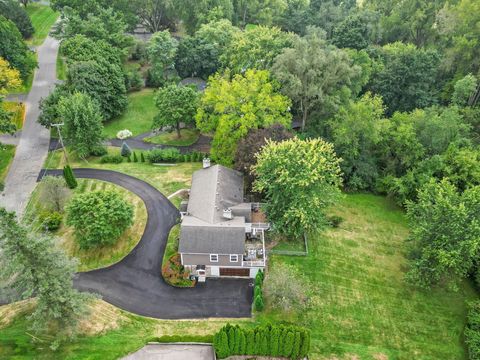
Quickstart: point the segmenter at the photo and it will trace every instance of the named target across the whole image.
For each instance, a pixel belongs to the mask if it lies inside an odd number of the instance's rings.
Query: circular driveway
[[[99,294],[106,301],[118,307],[136,314],[157,318],[169,319],[220,317],[251,317],[251,308],[252,290],[249,279],[208,279],[206,283],[197,284],[194,288],[175,288],[165,283],[161,275],[161,265],[169,232],[179,219],[179,212],[169,200],[154,187],[143,181],[125,174],[109,170],[87,169],[75,169],[74,173],[79,178],[88,178],[111,182],[123,187],[139,196],[145,203],[148,215],[145,231],[137,246],[123,259],[117,263],[105,268],[76,274],[73,285],[80,290]],[[47,170],[41,172],[40,178],[46,175],[60,176],[63,170]]]

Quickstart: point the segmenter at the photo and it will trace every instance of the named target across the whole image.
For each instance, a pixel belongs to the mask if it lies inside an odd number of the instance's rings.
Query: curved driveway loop
[[[178,211],[170,201],[154,187],[143,181],[122,173],[107,170],[87,169],[75,169],[74,173],[79,178],[91,178],[111,182],[127,189],[139,196],[145,203],[148,215],[145,231],[140,241],[130,254],[116,264],[105,268],[77,274],[74,283],[76,289],[100,294],[108,302],[123,309],[140,315],[166,319],[221,317],[250,317],[252,290],[249,279],[208,279],[206,283],[200,284],[193,288],[182,289],[173,287],[165,283],[161,275],[161,264],[169,231],[178,219]],[[40,178],[44,175],[61,175],[61,170],[42,171]]]

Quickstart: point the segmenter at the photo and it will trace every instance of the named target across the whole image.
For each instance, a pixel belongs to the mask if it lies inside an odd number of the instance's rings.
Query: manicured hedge
[[[172,343],[180,342],[184,342],[188,343],[191,342],[208,343],[212,343],[213,341],[213,336],[211,335],[164,335],[160,337],[156,337],[149,339],[149,342]]]
[[[150,163],[160,163],[164,162],[168,163],[183,162],[198,162],[204,160],[202,159],[208,155],[200,152],[194,152],[187,154],[181,154],[177,148],[165,148],[161,149],[153,149],[147,152],[145,156]]]
[[[122,163],[124,158],[120,155],[104,155],[100,160],[101,163],[110,163],[117,164]]]
[[[470,360],[475,360],[480,359],[480,301],[476,301],[469,304],[469,311],[467,317],[467,324],[465,330],[465,342],[467,345],[469,357]]]
[[[245,329],[238,326],[227,325],[214,335],[214,347],[218,358],[222,359],[234,355],[256,355],[261,356],[284,357],[292,359],[298,359],[303,358],[308,355],[310,344],[310,332],[304,328],[293,326],[276,325],[258,326],[253,329]]]

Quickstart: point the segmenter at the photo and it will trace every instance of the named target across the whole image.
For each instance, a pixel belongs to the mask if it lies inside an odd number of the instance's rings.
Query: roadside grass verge
[[[312,359],[396,359],[400,360],[419,359],[466,359],[462,338],[466,309],[465,302],[478,297],[469,283],[465,281],[458,292],[452,292],[444,288],[438,288],[428,291],[413,288],[406,284],[404,277],[407,268],[406,251],[406,239],[408,232],[403,212],[383,197],[363,194],[347,195],[332,212],[344,218],[344,222],[337,228],[331,228],[321,234],[309,237],[309,255],[305,257],[290,257],[274,255],[270,257],[270,267],[282,263],[289,264],[296,268],[302,280],[308,284],[310,295],[310,306],[304,311],[286,313],[273,309],[267,298],[267,310],[259,315],[263,321],[290,321],[309,328],[312,332]]]
[[[189,146],[193,144],[198,140],[199,136],[199,132],[195,129],[180,129],[181,136],[182,137],[178,138],[176,130],[169,132],[165,132],[155,136],[145,138],[144,141],[155,144],[177,146]]]
[[[65,214],[60,228],[53,233],[58,239],[58,244],[69,256],[77,258],[79,261],[77,271],[87,271],[104,267],[111,265],[119,261],[131,252],[141,239],[147,222],[147,213],[146,208],[143,202],[139,197],[127,190],[121,187],[111,183],[93,179],[78,179],[78,186],[74,191],[72,195],[95,191],[115,190],[122,194],[127,201],[134,206],[134,214],[133,225],[124,232],[113,245],[107,246],[96,247],[89,249],[81,249],[76,242],[73,228],[65,225]],[[32,195],[26,210],[24,219],[36,228],[40,228],[41,224],[39,219],[39,215],[43,209],[39,197],[42,185],[40,181]]]
[[[15,146],[11,145],[0,144],[0,190],[3,190],[3,187],[4,181],[8,173],[8,170],[11,163],[14,157],[15,153]]]
[[[70,153],[69,157],[71,168],[91,168],[112,170],[127,174],[145,181],[155,187],[166,196],[171,194],[178,190],[185,188],[189,188],[191,184],[191,177],[193,172],[201,168],[202,164],[198,162],[194,162],[178,163],[173,166],[161,166],[153,165],[147,162],[133,162],[129,163],[125,161],[119,164],[100,164],[100,157],[91,157],[83,160]],[[62,150],[58,150],[50,153],[44,165],[51,169],[59,168],[63,168],[65,162]],[[119,154],[121,149],[109,146],[108,150],[109,154]],[[140,160],[140,151],[135,151]]]
[[[13,113],[11,121],[16,125],[17,131],[22,129],[25,115],[25,104],[23,103],[13,102],[9,101],[5,101],[1,103],[4,109],[4,110],[8,111],[12,113]]]
[[[66,62],[63,56],[59,53],[56,60],[56,75],[58,80],[66,80],[66,74],[67,70],[66,66]]]
[[[109,121],[104,124],[104,134],[108,139],[115,138],[118,131],[125,129],[130,130],[134,136],[150,131],[154,118],[158,111],[155,105],[154,98],[154,89],[144,89],[140,91],[131,93],[128,96],[128,106],[125,112],[121,116],[116,119]]]
[[[26,10],[32,22],[35,32],[31,39],[27,41],[30,45],[36,46],[41,45],[49,33],[51,28],[56,21],[59,15],[58,13],[52,10],[50,6],[35,3],[31,3],[27,6]]]

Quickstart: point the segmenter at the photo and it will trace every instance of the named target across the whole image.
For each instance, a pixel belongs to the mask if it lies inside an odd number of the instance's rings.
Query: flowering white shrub
[[[116,136],[117,138],[121,140],[129,138],[133,135],[131,131],[127,129],[125,129],[120,131],[119,131]]]

